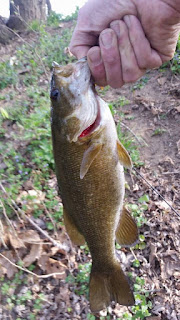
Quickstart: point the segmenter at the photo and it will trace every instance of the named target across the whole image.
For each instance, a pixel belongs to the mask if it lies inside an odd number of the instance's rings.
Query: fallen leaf
[[[56,275],[53,276],[56,278],[61,279],[65,279],[66,277],[66,272],[67,266],[65,265],[61,262],[54,259],[50,258],[46,255],[42,255],[38,261],[38,264],[43,271],[47,274],[56,273],[60,273]]]
[[[161,77],[157,79],[158,82],[161,86],[164,85],[167,79],[167,77]]]
[[[9,236],[9,240],[11,245],[15,250],[26,246],[24,244],[22,240],[22,238],[21,240],[18,236],[18,233],[17,235],[10,233],[7,235]]]
[[[180,106],[178,106],[174,108],[178,111],[179,114],[180,112]]]
[[[17,272],[17,268],[4,258],[1,255],[0,258],[0,276],[4,275],[6,274],[9,279],[13,278],[14,274]],[[16,262],[14,258],[13,253],[12,251],[5,251],[0,253],[2,253],[2,255],[3,255],[8,258],[8,259],[14,263]]]
[[[25,267],[27,267],[34,262],[40,258],[42,251],[42,244],[34,244],[31,246],[30,253],[28,255],[27,254],[23,260],[24,264]]]
[[[39,234],[34,230],[26,230],[24,231],[19,233],[19,238],[25,243],[33,244],[35,243],[39,243],[41,240]]]

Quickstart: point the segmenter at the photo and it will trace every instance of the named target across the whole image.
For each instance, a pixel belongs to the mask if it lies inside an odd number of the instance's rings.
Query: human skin
[[[180,0],[115,0],[111,2],[108,0],[90,0],[80,9],[76,28],[75,28],[70,45],[70,50],[78,59],[87,56],[90,69],[96,83],[102,86],[109,85],[114,88],[121,87],[124,83],[133,82],[142,76],[147,69],[158,67],[164,62],[170,60],[174,54],[178,37],[180,30]]]

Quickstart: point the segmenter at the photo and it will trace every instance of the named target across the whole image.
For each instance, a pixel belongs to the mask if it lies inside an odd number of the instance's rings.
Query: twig
[[[63,253],[65,254],[67,251],[67,247],[63,245],[60,244],[48,235],[48,233],[41,229],[32,219],[27,216],[23,210],[19,208],[13,199],[10,199],[11,203],[12,203],[13,207],[15,207],[18,212],[32,225],[42,234],[48,239],[49,239],[52,244],[53,242],[53,245],[59,248],[62,252]],[[2,184],[0,182],[0,186],[4,193],[8,196],[8,195]]]
[[[36,277],[37,278],[46,278],[58,275],[63,275],[64,273],[65,272],[57,273],[59,272],[55,273],[54,273],[43,275],[38,275],[27,269],[17,265],[14,263],[9,259],[1,253],[0,252],[0,256],[9,262],[10,264],[19,269]]]
[[[6,213],[6,210],[2,201],[0,200],[1,205],[3,209],[3,213],[9,225],[12,229],[16,238],[22,242],[19,238],[17,233],[12,223],[8,217]]]
[[[131,132],[131,133],[135,138],[141,146],[143,146],[142,142],[140,140],[132,130],[122,122],[121,121],[121,125],[125,127],[127,130]],[[143,139],[144,144],[147,145],[145,141]]]
[[[36,50],[31,44],[26,41],[16,32],[12,29],[6,26],[11,32],[12,32],[20,39],[25,43],[32,49],[39,60],[37,60],[41,62],[40,63],[43,69],[49,83],[49,77],[45,66],[41,58],[38,54]]]
[[[174,174],[180,174],[180,171],[174,171],[172,172],[162,172],[161,174],[165,175]]]
[[[3,238],[4,230],[3,224],[2,223],[0,219],[0,239],[3,245],[6,249],[8,248]]]
[[[170,207],[173,212],[176,213],[177,216],[180,217],[180,213],[177,212],[176,209],[173,208],[167,200],[166,202],[166,199],[158,192],[156,188],[153,187],[141,173],[133,167],[132,170],[136,172],[135,173],[139,175],[146,183],[156,194],[158,194],[159,197],[164,200],[166,204]]]
[[[47,209],[44,203],[43,204],[44,209],[48,216],[51,221],[52,225],[53,223],[54,230],[54,234],[57,238],[57,235],[58,237],[57,230],[54,219],[53,218]]]
[[[138,260],[132,248],[130,248],[130,250],[136,261],[137,260]]]

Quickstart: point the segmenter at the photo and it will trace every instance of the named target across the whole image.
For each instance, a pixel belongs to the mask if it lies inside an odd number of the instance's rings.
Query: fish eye
[[[57,88],[53,88],[55,89],[52,89],[50,96],[51,99],[56,100],[57,100],[60,92],[59,91]]]

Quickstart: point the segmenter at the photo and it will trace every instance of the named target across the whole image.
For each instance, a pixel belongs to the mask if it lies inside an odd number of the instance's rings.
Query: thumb
[[[74,45],[76,46],[70,44],[70,51],[78,60],[86,56],[87,56],[88,50],[89,52],[90,47],[88,46]]]
[[[75,29],[74,33],[73,33],[69,48],[70,48],[71,53],[78,59],[80,59],[87,55],[87,54],[89,50],[92,46],[96,45],[97,41],[97,36],[91,34],[87,32],[80,31],[76,29]]]

